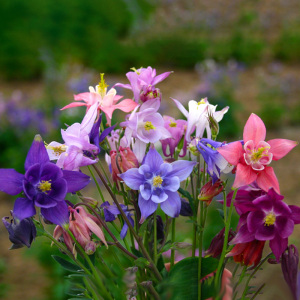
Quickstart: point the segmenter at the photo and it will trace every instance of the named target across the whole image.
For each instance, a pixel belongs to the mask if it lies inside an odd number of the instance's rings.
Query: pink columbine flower
[[[95,88],[91,87],[89,88],[90,92],[82,93],[74,96],[74,101],[84,101],[82,102],[73,102],[66,106],[61,109],[62,110],[73,107],[83,106],[87,106],[87,112],[93,104],[98,103],[98,111],[102,111],[105,113],[109,126],[111,125],[111,121],[114,110],[119,109],[125,112],[131,112],[137,105],[133,100],[129,99],[125,99],[117,103],[123,96],[116,95],[116,90],[113,88],[107,92],[107,88],[108,86],[105,82],[103,78],[104,74],[101,74],[101,80],[99,84]]]
[[[272,139],[265,143],[266,131],[264,123],[257,115],[251,114],[244,128],[243,137],[243,143],[239,141],[225,145],[217,149],[230,164],[236,166],[236,175],[233,187],[237,188],[241,186],[250,184],[256,180],[259,187],[266,191],[273,187],[277,193],[280,193],[278,181],[276,176],[272,167],[269,166],[272,160],[278,160],[285,156],[289,152],[298,144],[297,142],[285,139]]]

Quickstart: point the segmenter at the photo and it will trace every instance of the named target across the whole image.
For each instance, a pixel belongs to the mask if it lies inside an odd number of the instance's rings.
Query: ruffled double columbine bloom
[[[275,139],[265,142],[266,130],[264,123],[257,115],[251,114],[244,128],[243,137],[243,142],[238,141],[223,146],[217,149],[220,154],[232,165],[236,166],[236,175],[233,187],[236,188],[250,184],[255,181],[259,187],[266,191],[271,187],[278,193],[280,193],[278,181],[276,176],[272,167],[269,166],[272,160],[278,160],[283,157],[297,145],[297,142],[284,139]]]
[[[263,242],[270,241],[270,247],[278,262],[281,255],[287,247],[288,243],[288,238],[292,233],[294,229],[294,225],[300,223],[300,207],[292,205],[287,205],[283,200],[284,197],[276,193],[272,187],[268,192],[269,193],[264,192],[256,198],[243,200],[243,196],[240,201],[238,200],[235,201],[235,206],[240,216],[237,235],[231,242],[231,244],[237,244],[228,256],[232,256],[236,251],[240,244],[244,244],[255,241]]]
[[[83,189],[90,181],[90,177],[82,173],[74,171],[62,170],[55,164],[50,162],[48,154],[41,137],[37,135],[34,140],[26,158],[25,165],[25,176],[12,169],[0,169],[0,190],[11,195],[16,195],[23,193],[22,197],[16,199],[13,211],[14,217],[20,221],[26,218],[33,217],[36,213],[35,206],[39,207],[44,218],[49,221],[63,226],[68,223],[68,209],[65,200],[66,193],[72,193]]]
[[[177,191],[180,186],[180,182],[186,179],[191,173],[196,162],[188,161],[176,161],[170,164],[168,163],[164,163],[163,159],[155,149],[150,149],[145,157],[144,162],[141,167],[131,169],[124,173],[119,175],[130,188],[134,190],[139,190],[139,195],[138,204],[141,211],[141,218],[140,223],[144,222],[144,220],[156,210],[159,203],[162,210],[171,217],[176,217],[179,215],[181,206],[181,201]]]
[[[130,83],[131,84],[126,84],[118,83],[114,86],[124,87],[122,88],[128,89],[133,91],[135,102],[139,102],[139,100],[145,102],[152,99],[156,99],[161,100],[161,94],[159,89],[155,88],[155,85],[163,80],[169,76],[173,72],[166,72],[162,74],[156,76],[156,70],[150,67],[145,68],[134,69],[134,67],[132,72],[128,72],[126,75]]]

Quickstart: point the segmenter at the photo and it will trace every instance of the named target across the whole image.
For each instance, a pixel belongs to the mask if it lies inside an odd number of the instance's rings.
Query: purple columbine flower
[[[44,218],[55,224],[62,225],[68,223],[68,207],[64,200],[67,193],[71,192],[75,192],[85,187],[91,181],[88,175],[78,172],[62,170],[56,165],[50,162],[48,154],[40,135],[36,135],[34,140],[28,153],[25,162],[25,176],[12,169],[0,169],[0,190],[11,195],[17,195],[23,192],[24,196],[16,199],[13,211],[15,219],[22,220],[34,216],[36,212],[35,207],[36,206],[41,208],[41,213]]]
[[[142,99],[144,99],[144,89],[150,87],[154,86],[169,76],[172,72],[166,72],[156,76],[156,69],[152,69],[150,66],[146,68],[141,68],[137,70],[134,67],[132,72],[130,72],[126,73],[126,75],[130,83],[131,84],[124,84],[118,83],[114,85],[117,86],[132,90],[134,95],[134,99],[137,103],[140,99],[140,95],[142,92]]]
[[[108,201],[107,201],[102,204],[101,203],[101,208],[103,208],[104,215],[106,223],[107,222],[111,222],[115,220],[119,214],[121,214],[119,210],[115,204],[111,205],[110,205]],[[134,221],[132,218],[133,214],[128,210],[128,207],[122,204],[120,204],[121,207],[128,219],[132,226],[134,226]],[[124,224],[120,233],[121,240],[122,239],[124,239],[126,235],[128,230],[128,226],[126,222],[124,220]]]
[[[221,172],[227,173],[231,171],[233,167],[231,168],[230,168],[228,163],[224,158],[216,149],[221,147],[225,144],[220,142],[214,141],[210,139],[202,138],[197,145],[197,149],[201,154],[205,161],[207,165],[207,171],[211,177],[212,179],[213,184],[219,179]]]
[[[160,203],[161,208],[165,213],[171,217],[176,217],[180,214],[181,203],[180,198],[177,192],[180,186],[180,182],[186,179],[191,173],[196,162],[188,161],[176,161],[170,164],[169,163],[165,163],[159,153],[154,149],[150,149],[145,158],[143,165],[140,167],[131,169],[119,175],[131,189],[140,191],[139,196],[138,204],[141,211],[141,218],[140,223],[144,222],[145,219],[155,211]]]
[[[273,188],[270,188],[268,193],[257,198],[252,201],[244,202],[240,208],[237,202],[238,211],[243,212],[240,217],[239,224],[239,229],[237,235],[231,242],[231,244],[235,244],[246,243],[254,240],[263,241],[270,240],[270,247],[278,262],[280,257],[287,247],[288,243],[288,238],[292,233],[294,229],[294,225],[300,223],[300,207],[289,205],[282,201],[284,197],[276,193]]]
[[[36,230],[35,226],[33,222],[30,218],[26,218],[20,221],[16,220],[13,216],[11,219],[8,217],[3,217],[2,219],[3,223],[7,230],[9,234],[9,240],[13,243],[10,249],[18,249],[22,247],[26,246],[30,248],[32,241],[35,239],[36,235]],[[13,215],[11,211],[12,217]]]

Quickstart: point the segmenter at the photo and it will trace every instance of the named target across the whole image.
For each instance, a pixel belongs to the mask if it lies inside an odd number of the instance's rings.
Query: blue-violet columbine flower
[[[150,149],[145,158],[143,165],[138,168],[134,168],[129,170],[124,173],[119,175],[131,189],[140,191],[139,196],[138,204],[141,211],[141,218],[140,223],[144,222],[144,220],[156,210],[159,202],[162,210],[171,217],[177,217],[179,214],[181,206],[180,198],[177,192],[180,186],[180,182],[186,179],[191,173],[196,162],[188,161],[176,161],[170,164],[169,163],[165,163],[159,153],[154,149]]]

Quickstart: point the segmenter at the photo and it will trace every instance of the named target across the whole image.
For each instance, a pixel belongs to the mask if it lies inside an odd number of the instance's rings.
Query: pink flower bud
[[[199,195],[198,198],[201,201],[205,201],[207,205],[209,205],[214,197],[221,193],[223,191],[224,187],[221,180],[219,179],[214,183],[216,184],[212,184],[212,180],[211,180],[202,187]]]
[[[89,241],[86,245],[84,249],[87,254],[90,255],[91,255],[96,251],[97,245],[94,241]]]

